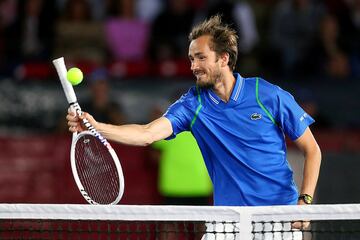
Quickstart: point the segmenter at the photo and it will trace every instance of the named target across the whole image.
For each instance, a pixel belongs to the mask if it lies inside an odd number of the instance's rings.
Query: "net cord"
[[[149,220],[170,221],[175,220],[198,221],[209,221],[213,220],[217,221],[228,220],[230,221],[239,220],[241,215],[253,221],[290,221],[295,219],[300,220],[329,220],[352,219],[360,219],[360,204],[335,204],[291,206],[274,206],[252,207],[237,207],[215,206],[173,206],[151,205],[116,205],[112,206],[100,205],[95,206],[79,204],[0,204],[0,218],[4,219],[8,218],[49,219],[58,219],[69,220],[73,219],[104,220]]]
[[[47,219],[70,220],[113,220],[136,221],[190,221],[221,222],[238,222],[240,227],[240,232],[237,234],[236,239],[252,239],[252,222],[267,222],[271,221],[278,222],[282,221],[309,220],[360,220],[360,204],[344,204],[288,206],[241,207],[199,206],[171,206],[151,205],[114,205],[110,206],[102,205],[59,204],[0,204],[0,219]]]

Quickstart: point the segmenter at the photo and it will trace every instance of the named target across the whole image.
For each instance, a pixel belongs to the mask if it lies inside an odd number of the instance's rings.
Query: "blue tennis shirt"
[[[252,206],[296,204],[298,195],[297,189],[293,179],[293,173],[286,158],[285,133],[294,141],[303,134],[305,130],[314,120],[297,104],[292,95],[280,88],[260,78],[244,78],[235,72],[236,83],[228,103],[223,102],[212,90],[193,87],[170,107],[164,115],[172,123],[173,133],[168,139],[172,138],[182,131],[191,131],[197,141],[214,187],[214,205],[231,206]]]

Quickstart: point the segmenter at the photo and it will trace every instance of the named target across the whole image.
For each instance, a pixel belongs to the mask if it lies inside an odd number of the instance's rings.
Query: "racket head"
[[[81,193],[88,203],[93,204],[116,204],[121,200],[124,190],[124,178],[120,162],[114,150],[110,147],[104,144],[99,138],[89,131],[84,131],[73,135],[73,141],[71,147],[70,155],[72,172],[76,183]]]

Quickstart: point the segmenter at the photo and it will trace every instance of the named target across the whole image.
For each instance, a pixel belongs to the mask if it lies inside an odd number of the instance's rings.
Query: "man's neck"
[[[213,90],[219,97],[219,98],[225,102],[228,102],[232,93],[234,87],[236,82],[236,80],[232,72],[226,72],[222,77],[222,79],[219,79],[215,85],[213,89]]]

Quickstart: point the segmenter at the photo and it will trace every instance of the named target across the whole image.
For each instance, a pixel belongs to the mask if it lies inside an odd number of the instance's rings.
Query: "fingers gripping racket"
[[[73,133],[70,156],[72,172],[76,183],[83,197],[91,204],[117,204],[120,200],[124,191],[124,179],[122,169],[118,157],[108,141],[84,118],[83,123],[88,130],[80,133]],[[62,85],[65,95],[70,106],[78,115],[82,114],[80,106],[77,102],[77,99],[73,87],[67,79],[67,71],[63,57],[53,60],[53,62]]]

